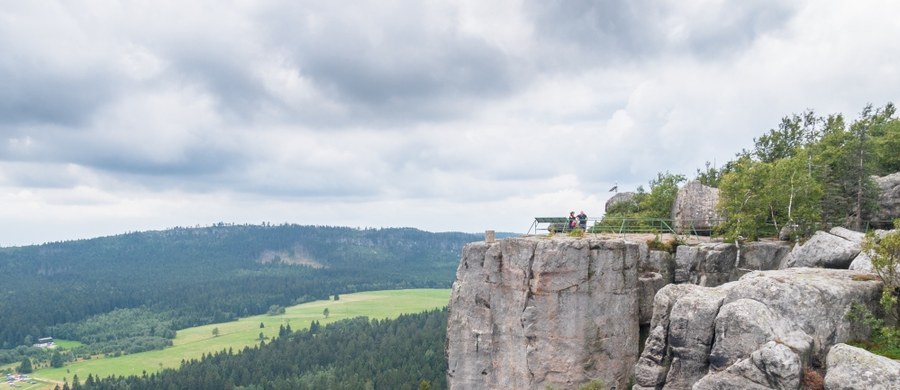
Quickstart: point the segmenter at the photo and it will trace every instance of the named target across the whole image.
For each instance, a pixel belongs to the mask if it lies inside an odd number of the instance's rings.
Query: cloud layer
[[[560,215],[577,208],[599,216],[612,182],[629,191],[665,170],[690,176],[708,160],[722,164],[785,116],[808,109],[853,117],[868,102],[878,105],[898,100],[900,27],[893,19],[900,7],[893,1],[840,2],[720,1],[492,1],[364,1],[348,4],[323,1],[186,2],[38,1],[0,5],[0,202],[0,245],[17,245],[165,227],[225,222],[281,222],[359,226],[411,226],[431,230],[479,231],[489,229],[524,232],[535,215]]]

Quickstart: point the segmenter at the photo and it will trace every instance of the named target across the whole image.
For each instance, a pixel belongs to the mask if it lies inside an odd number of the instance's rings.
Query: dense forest
[[[204,356],[200,360],[183,361],[179,369],[167,369],[160,372],[141,376],[98,378],[73,378],[73,384],[66,383],[61,389],[250,389],[370,389],[413,390],[422,388],[443,389],[447,388],[445,372],[444,346],[446,334],[447,310],[443,309],[418,314],[404,315],[394,320],[370,320],[364,317],[341,321],[321,327],[315,321],[309,329],[295,332],[282,328],[279,337],[269,343],[235,352],[230,350]]]
[[[381,289],[418,288],[448,288],[452,283],[461,248],[465,243],[482,239],[481,235],[458,233],[431,233],[408,228],[376,229],[288,225],[231,225],[220,223],[209,227],[179,228],[33,246],[0,248],[0,314],[0,358],[17,359],[24,354],[41,353],[22,347],[46,336],[77,340],[87,344],[91,352],[126,353],[165,346],[177,329],[264,313],[274,305],[284,306],[325,298],[332,294]]]
[[[731,240],[740,239],[754,240],[760,237],[777,235],[787,226],[792,238],[803,238],[817,229],[840,225],[862,231],[868,228],[892,228],[892,220],[878,220],[873,214],[878,191],[872,177],[900,172],[900,122],[894,105],[889,103],[882,107],[866,106],[852,122],[848,123],[842,114],[818,115],[811,110],[783,117],[779,125],[753,140],[753,147],[737,153],[734,159],[719,167],[707,163],[706,167],[697,170],[695,178],[703,184],[719,189],[719,212],[723,219],[716,232]],[[637,217],[671,219],[672,205],[680,184],[686,182],[687,175],[665,171],[649,182],[649,191],[639,186],[633,201],[620,203],[608,210],[605,218]]]

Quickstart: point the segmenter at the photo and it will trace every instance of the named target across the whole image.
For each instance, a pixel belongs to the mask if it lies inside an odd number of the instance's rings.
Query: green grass
[[[54,344],[58,347],[66,349],[72,349],[84,345],[81,343],[82,342],[69,340],[55,339]]]
[[[236,321],[202,326],[179,330],[172,346],[163,350],[151,351],[113,358],[98,358],[71,363],[61,368],[49,368],[36,370],[33,376],[51,381],[71,380],[76,373],[82,382],[90,374],[100,377],[138,375],[155,372],[163,368],[177,368],[182,360],[199,359],[202,354],[220,351],[231,348],[236,352],[246,346],[258,345],[260,331],[268,338],[277,336],[280,326],[289,324],[293,330],[307,329],[314,319],[324,324],[344,319],[365,316],[373,319],[394,318],[405,313],[415,313],[446,306],[449,300],[450,289],[413,289],[366,292],[341,295],[338,301],[315,301],[287,308],[284,314],[275,316],[263,315],[242,318]],[[219,328],[219,337],[213,337],[213,328]],[[325,319],[323,312],[326,307],[329,311],[329,317]],[[260,323],[264,323],[264,328],[260,328]]]
[[[900,359],[900,348],[893,348],[889,346],[885,346],[873,341],[854,341],[847,343],[853,346],[865,349],[870,352],[874,354],[890,358],[896,360]]]

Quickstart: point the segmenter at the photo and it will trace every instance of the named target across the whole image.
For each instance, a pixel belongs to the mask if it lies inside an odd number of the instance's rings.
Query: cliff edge
[[[448,384],[451,389],[542,389],[549,387],[569,388],[600,379],[608,389],[625,389],[639,355],[639,294],[638,265],[646,250],[646,246],[620,240],[560,237],[521,237],[492,242],[471,243],[464,247],[450,299],[447,341]]]

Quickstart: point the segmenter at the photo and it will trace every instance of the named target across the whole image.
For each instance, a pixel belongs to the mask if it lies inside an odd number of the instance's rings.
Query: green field
[[[287,308],[284,314],[275,316],[263,315],[242,318],[236,321],[209,325],[179,330],[172,346],[163,350],[151,351],[118,357],[86,360],[69,364],[61,368],[36,370],[32,376],[50,381],[70,381],[76,373],[82,382],[89,374],[102,377],[113,375],[140,375],[145,371],[149,373],[165,368],[176,368],[182,360],[199,359],[203,353],[217,352],[230,347],[236,352],[246,346],[258,345],[260,332],[267,338],[277,336],[280,326],[289,324],[293,330],[307,329],[313,320],[317,320],[322,324],[355,317],[366,316],[373,319],[394,318],[405,313],[415,313],[446,306],[449,300],[450,289],[411,289],[367,292],[341,295],[338,301],[315,301]],[[219,336],[213,337],[213,328],[218,328]],[[325,307],[329,312],[329,318],[325,318],[323,314]],[[264,323],[264,328],[260,328],[260,323]]]

